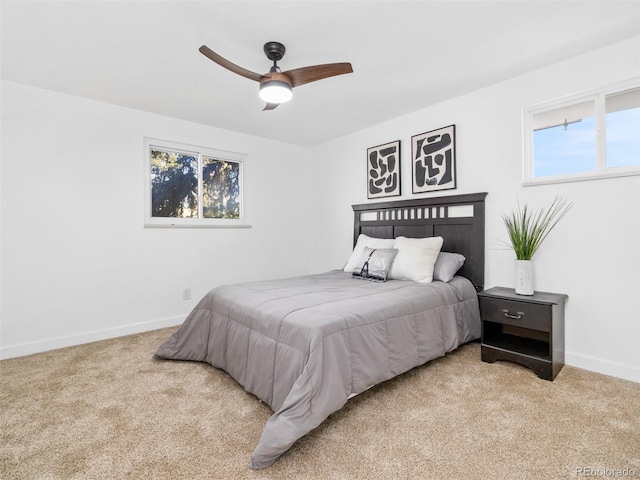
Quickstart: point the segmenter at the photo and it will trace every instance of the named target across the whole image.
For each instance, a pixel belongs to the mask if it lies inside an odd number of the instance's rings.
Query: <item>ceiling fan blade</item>
[[[263,111],[272,110],[276,108],[280,104],[274,103],[267,103],[263,109]]]
[[[293,87],[295,87],[326,78],[354,72],[353,71],[351,64],[347,62],[343,63],[338,63],[318,65],[299,68],[282,72],[290,78]]]
[[[216,63],[225,68],[246,78],[259,82],[262,76],[262,75],[251,71],[237,65],[227,60],[204,45],[203,45],[198,49],[201,53]]]

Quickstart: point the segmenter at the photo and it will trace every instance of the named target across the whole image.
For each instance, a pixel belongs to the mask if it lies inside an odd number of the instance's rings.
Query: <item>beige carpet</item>
[[[566,366],[553,383],[539,379],[528,369],[509,363],[482,364],[477,342],[357,396],[266,470],[252,471],[247,464],[271,410],[245,391],[224,373],[205,364],[155,360],[151,355],[173,329],[164,329],[0,362],[0,403],[1,413],[0,478],[5,479],[382,479],[558,479],[594,476],[640,478],[640,385]]]

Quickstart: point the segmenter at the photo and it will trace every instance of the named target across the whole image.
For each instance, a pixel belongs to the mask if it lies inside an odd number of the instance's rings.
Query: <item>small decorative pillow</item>
[[[398,250],[398,254],[392,265],[389,275],[391,279],[408,280],[423,283],[430,283],[433,279],[434,266],[443,243],[443,239],[441,236],[424,238],[409,238],[401,236],[395,239],[394,248]]]
[[[398,252],[396,249],[376,249],[365,247],[358,265],[353,272],[351,276],[358,278],[382,282],[386,281],[389,270]]]
[[[364,248],[368,247],[376,249],[392,249],[394,244],[394,239],[387,239],[370,237],[364,234],[360,234],[352,253],[343,269],[344,272],[351,273],[358,267]]]
[[[463,255],[455,253],[444,252],[440,252],[435,263],[434,270],[433,279],[438,281],[449,282],[463,265],[466,259]]]

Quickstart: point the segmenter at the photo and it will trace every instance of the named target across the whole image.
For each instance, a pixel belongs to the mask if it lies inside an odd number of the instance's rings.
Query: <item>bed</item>
[[[352,273],[339,270],[289,279],[228,285],[215,288],[202,299],[182,324],[156,351],[157,358],[206,362],[227,372],[245,389],[270,406],[273,412],[251,457],[250,466],[256,469],[270,466],[299,439],[321,424],[328,416],[342,408],[349,399],[371,387],[443,355],[480,336],[480,322],[476,292],[484,288],[484,193],[431,198],[354,205],[354,247],[363,236],[379,239],[443,239],[439,252],[454,252],[465,257],[464,264],[450,280],[426,282],[407,280],[368,281],[354,277]]]

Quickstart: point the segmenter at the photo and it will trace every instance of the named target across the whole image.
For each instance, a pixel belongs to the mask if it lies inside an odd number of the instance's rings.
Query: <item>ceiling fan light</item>
[[[285,103],[292,99],[293,95],[291,86],[285,82],[277,80],[272,80],[261,83],[259,95],[262,100],[268,103],[275,104]]]

